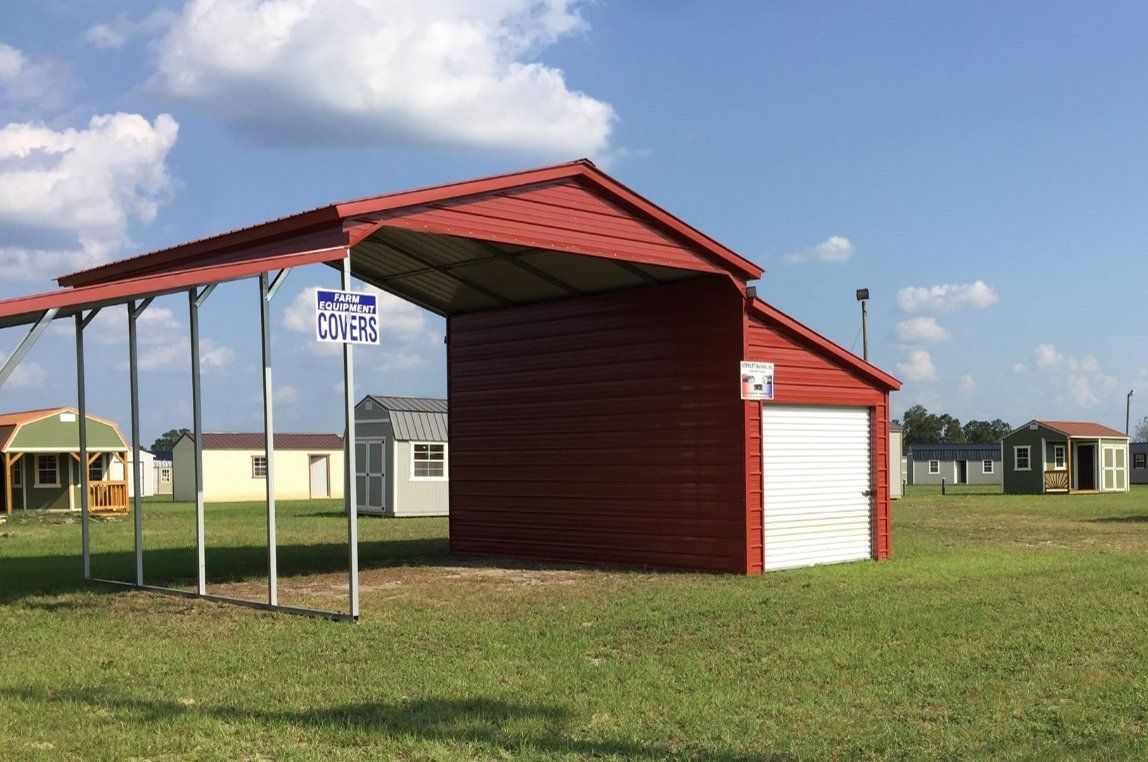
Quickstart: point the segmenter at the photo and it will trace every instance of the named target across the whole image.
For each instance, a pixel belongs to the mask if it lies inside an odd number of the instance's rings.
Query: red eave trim
[[[56,280],[62,286],[74,287],[88,285],[120,276],[127,277],[145,267],[159,266],[210,253],[216,253],[248,245],[265,243],[312,229],[410,207],[501,191],[565,179],[577,179],[604,193],[623,206],[651,219],[676,237],[696,246],[722,267],[743,280],[760,279],[763,270],[600,171],[589,160],[581,159],[570,163],[337,203],[264,223],[126,259],[60,277]],[[364,233],[358,233],[350,243],[355,243]]]
[[[279,269],[342,259],[346,255],[344,246],[326,249],[286,254],[232,263],[180,270],[176,272],[142,276],[70,289],[66,289],[0,301],[0,322],[12,317],[27,318],[19,322],[34,322],[46,309],[57,308],[66,314],[74,313],[78,309],[117,303],[130,299],[175,292],[196,286],[248,277]]]
[[[902,385],[899,380],[860,358],[832,341],[758,298],[754,297],[749,301],[748,308],[751,313],[756,313],[761,317],[779,324],[783,328],[819,348],[863,375],[877,382],[890,391],[898,391]]]

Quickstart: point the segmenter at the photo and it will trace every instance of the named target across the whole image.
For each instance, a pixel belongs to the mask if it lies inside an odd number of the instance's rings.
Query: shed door
[[[1108,491],[1123,491],[1127,488],[1126,452],[1124,446],[1104,446],[1103,451],[1103,490]]]
[[[872,498],[870,414],[868,408],[778,406],[763,405],[763,526],[764,568],[768,570],[872,558],[871,522]]]
[[[375,512],[383,512],[385,505],[385,439],[359,439],[356,444],[356,487],[359,510],[367,510]]]
[[[328,483],[329,469],[329,457],[325,455],[309,455],[310,477],[310,495],[312,499],[329,497],[329,487]]]

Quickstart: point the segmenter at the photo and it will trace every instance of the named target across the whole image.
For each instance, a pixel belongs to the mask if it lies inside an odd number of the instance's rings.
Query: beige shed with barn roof
[[[330,433],[277,433],[274,437],[274,455],[275,495],[278,499],[299,500],[343,497],[344,450],[343,436]],[[266,498],[267,465],[264,434],[260,433],[206,433],[202,433],[204,501],[210,502],[261,501]],[[173,500],[191,502],[195,500],[194,471],[194,444],[190,434],[184,434],[173,447]]]

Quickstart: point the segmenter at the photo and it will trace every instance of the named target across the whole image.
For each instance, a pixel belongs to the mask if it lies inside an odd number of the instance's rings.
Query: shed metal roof
[[[909,456],[915,460],[1002,460],[1001,443],[919,443],[909,446]]]
[[[448,401],[444,398],[414,397],[402,397],[369,394],[367,398],[385,410],[392,425],[396,439],[404,441],[420,441],[443,442],[448,441]]]
[[[84,309],[183,290],[193,286],[238,279],[281,268],[341,261],[350,248],[352,275],[438,314],[448,315],[656,284],[709,275],[726,276],[742,284],[760,277],[763,270],[597,169],[590,161],[581,160],[549,167],[332,204],[238,230],[114,262],[58,278],[61,291],[0,301],[0,327],[35,322],[48,308],[59,308],[58,318],[68,317]]]
[[[275,433],[274,438],[274,446],[276,450],[334,451],[343,449],[343,437],[337,434],[325,433]],[[233,432],[203,432],[202,437],[202,445],[204,450],[264,450],[266,440],[263,433]],[[191,439],[191,434],[185,434],[181,437]]]
[[[1054,421],[1037,419],[1035,422],[1066,435],[1070,437],[1092,437],[1115,438],[1128,438],[1125,433],[1098,423],[1090,422],[1060,421]]]
[[[24,411],[17,411],[0,414],[0,451],[5,450],[13,440],[21,425],[45,419],[57,414],[70,413],[78,415],[78,411],[75,407],[61,406],[62,407],[47,408]],[[119,438],[126,445],[126,441],[119,427],[115,422],[87,413],[86,418],[93,421],[97,421],[112,427]],[[93,445],[89,449],[95,451],[104,449]]]

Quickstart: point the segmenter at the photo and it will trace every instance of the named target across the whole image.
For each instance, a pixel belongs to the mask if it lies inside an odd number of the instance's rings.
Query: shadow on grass
[[[1148,523],[1148,515],[1132,515],[1130,516],[1117,516],[1092,519],[1088,523]]]
[[[521,570],[585,570],[589,568],[606,571],[680,573],[668,570],[578,564],[514,558],[451,555],[447,538],[364,541],[359,542],[360,572],[406,566],[452,568],[479,568]],[[117,588],[81,580],[81,557],[77,554],[0,558],[0,605],[29,597],[89,590],[113,591]],[[347,546],[342,543],[314,543],[310,544],[279,544],[277,557],[280,580],[344,572],[347,568]],[[267,552],[265,547],[250,545],[207,547],[207,584],[225,584],[267,579]],[[194,548],[165,548],[149,549],[145,548],[145,583],[154,586],[194,589]],[[91,559],[93,577],[110,580],[131,581],[135,579],[135,558],[133,550],[93,552]],[[62,609],[73,607],[72,603],[51,604]]]
[[[569,710],[557,705],[525,704],[490,698],[409,700],[397,702],[358,702],[327,708],[298,711],[265,709],[231,705],[187,705],[174,701],[133,699],[94,690],[25,689],[0,689],[1,696],[42,704],[47,711],[53,708],[74,711],[78,706],[114,712],[133,726],[152,725],[155,733],[173,733],[172,722],[184,717],[191,719],[208,718],[227,724],[254,722],[261,726],[305,728],[339,734],[347,731],[372,733],[389,738],[466,745],[479,744],[496,757],[545,753],[569,754],[580,758],[599,757],[662,759],[682,756],[736,762],[766,758],[718,751],[694,749],[687,750],[618,739],[595,740],[574,737],[577,728]]]
[[[27,596],[59,593],[92,588],[81,577],[81,557],[77,554],[0,558],[0,603],[15,601]],[[360,570],[412,565],[448,565],[451,561],[446,539],[428,539],[359,542]],[[345,571],[347,567],[347,546],[342,543],[278,545],[279,578],[286,578]],[[250,545],[218,547],[209,545],[207,549],[208,583],[213,584],[231,583],[267,577],[267,551],[265,547]],[[145,582],[150,585],[175,587],[194,586],[195,548],[167,548],[149,549],[145,547]],[[93,552],[91,558],[93,577],[114,580],[135,580],[134,550]]]

